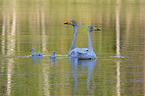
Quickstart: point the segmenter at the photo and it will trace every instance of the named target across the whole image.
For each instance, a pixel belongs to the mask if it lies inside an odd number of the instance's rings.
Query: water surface
[[[144,0],[133,1],[129,0],[125,1],[117,0],[118,1],[110,0],[112,1],[88,0],[83,1],[79,0],[75,1],[57,0],[12,0],[1,0],[0,3],[0,74],[0,95],[3,96],[72,96],[70,95],[79,96],[127,96],[141,96],[145,94],[144,89],[145,89],[144,82],[145,74],[144,76],[145,64],[144,65],[145,57],[145,49],[144,36],[145,32],[144,5]],[[78,30],[76,43],[76,47],[86,48],[88,47],[87,40],[87,27],[91,25],[96,26],[103,30],[100,32],[91,32],[91,36],[94,52],[96,53],[97,59],[93,60],[79,60],[76,58],[71,59],[67,57],[67,54],[71,44],[73,36],[73,27],[71,26],[64,25],[64,22],[75,19],[78,23]],[[40,57],[31,57],[30,48],[34,48],[36,52],[41,52],[44,56]],[[48,57],[55,51],[56,51],[57,58],[52,60]]]

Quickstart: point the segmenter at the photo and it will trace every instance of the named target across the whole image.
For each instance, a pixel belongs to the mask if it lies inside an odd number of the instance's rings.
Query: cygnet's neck
[[[34,50],[32,50],[32,55],[34,55]]]

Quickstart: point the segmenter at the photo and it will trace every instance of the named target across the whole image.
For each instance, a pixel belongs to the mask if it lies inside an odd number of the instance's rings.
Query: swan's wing
[[[74,48],[74,49],[69,52],[68,51],[68,56],[72,57],[76,57],[77,56],[77,52],[81,50],[81,48]]]
[[[81,48],[81,50],[77,52],[80,53],[85,54],[90,52],[91,51],[87,48]]]
[[[81,54],[85,54],[90,52],[88,48],[75,48],[69,52],[69,55]]]
[[[89,54],[89,49],[87,48],[75,48],[69,52],[68,55],[70,56],[77,57],[77,56],[82,54],[83,55],[87,54],[88,52]]]
[[[89,59],[96,58],[96,53],[95,55],[94,51],[92,51],[87,48],[76,48],[71,51],[69,56],[72,57],[74,57],[82,59]]]
[[[50,55],[50,59],[56,58],[56,56],[54,55]]]

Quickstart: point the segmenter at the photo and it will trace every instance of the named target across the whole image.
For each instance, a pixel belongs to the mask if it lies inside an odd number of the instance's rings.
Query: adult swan
[[[94,53],[91,41],[90,34],[91,31],[99,31],[100,29],[95,28],[97,27],[90,26],[88,27],[87,32],[88,46],[88,48],[75,48],[76,39],[77,29],[77,22],[74,20],[72,20],[72,21],[64,23],[64,24],[68,24],[73,26],[74,28],[74,34],[72,43],[70,48],[68,52],[68,56],[71,57],[75,57],[81,59],[95,59],[96,58],[96,54]]]

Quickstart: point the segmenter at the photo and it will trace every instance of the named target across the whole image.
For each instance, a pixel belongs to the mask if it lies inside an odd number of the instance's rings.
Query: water
[[[121,0],[113,1],[87,0],[83,1],[79,0],[75,1],[67,0],[69,1],[61,0],[16,0],[1,0],[0,3],[1,8],[0,11],[0,78],[0,96],[68,96],[72,95],[77,96],[141,96],[145,94],[144,89],[145,89],[144,82],[145,74],[144,76],[145,64],[144,65],[145,58],[145,49],[144,37],[145,23],[144,0],[130,1],[132,0],[122,1]],[[78,22],[78,30],[76,43],[76,47],[80,47],[87,48],[87,27],[91,25],[101,28],[102,32],[91,32],[91,37],[94,51],[98,59],[94,60],[78,60],[75,58],[70,59],[66,56],[70,47],[73,36],[73,27],[64,25],[64,22],[72,20],[73,19]],[[45,56],[32,58],[30,48],[34,48],[36,52],[42,53]],[[56,51],[57,59],[50,59],[49,57],[54,51]]]

